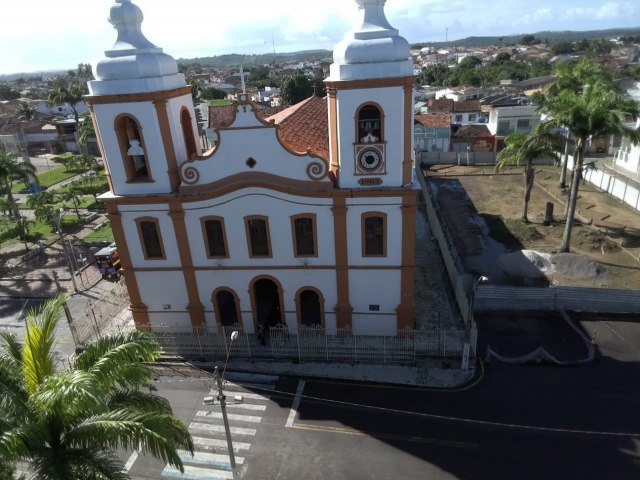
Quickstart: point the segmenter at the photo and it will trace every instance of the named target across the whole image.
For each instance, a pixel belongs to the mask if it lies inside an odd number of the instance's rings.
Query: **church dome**
[[[414,75],[409,43],[388,23],[384,11],[385,0],[355,0],[359,8],[359,21],[353,31],[348,33],[345,37],[335,48],[333,54],[334,62],[331,66],[331,75],[329,80],[349,80],[373,78],[381,78]]]
[[[105,58],[98,63],[95,69],[96,75],[96,80],[89,83],[91,94],[137,93],[178,88],[185,85],[184,75],[178,73],[177,63],[174,58],[167,54],[148,40],[141,31],[141,24],[144,18],[143,14],[140,8],[129,0],[115,0],[115,4],[111,7],[109,21],[117,31],[117,38],[113,47],[105,52]]]

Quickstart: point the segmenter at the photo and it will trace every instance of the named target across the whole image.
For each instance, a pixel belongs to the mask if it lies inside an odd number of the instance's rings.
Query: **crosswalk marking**
[[[241,395],[245,399],[266,401],[270,401],[270,396],[266,395],[267,396],[253,393],[248,393],[244,391],[240,390],[234,390],[224,389],[227,398],[227,402],[230,403],[234,402],[233,397],[236,395]],[[209,394],[211,396],[216,396],[218,391],[211,390]]]
[[[165,468],[161,475],[164,478],[177,478],[185,480],[232,480],[233,478],[233,472],[224,470],[197,467],[186,465],[184,467],[184,473],[182,473],[177,469],[173,467],[165,467]]]
[[[237,414],[232,414],[228,413],[227,416],[230,421],[238,421],[256,423],[260,423],[262,417],[256,416],[245,415]],[[209,411],[198,411],[196,415],[198,418],[198,420],[217,419],[222,419],[222,414],[217,412]]]
[[[258,411],[262,411],[266,410],[266,405],[249,404],[241,403],[227,403],[227,408],[230,409],[240,409]]]
[[[189,426],[189,430],[198,430],[216,432],[220,432],[225,433],[224,425],[217,425],[206,423],[192,422]],[[246,435],[253,436],[257,433],[255,429],[244,428],[234,427],[230,427],[230,433],[237,435]]]
[[[234,476],[227,450],[228,446],[219,401],[215,400],[218,393],[215,389],[208,394],[213,397],[215,403],[204,406],[202,410],[197,411],[189,427],[195,449],[193,457],[187,450],[178,452],[184,467],[184,473],[167,465],[160,476],[166,479],[193,480],[232,480]],[[258,429],[247,426],[258,426],[269,401],[269,391],[274,389],[277,382],[277,376],[229,372],[228,377],[239,383],[225,381],[224,390],[227,402],[227,417],[229,421],[234,453],[246,454],[252,445],[249,441],[239,442],[238,438],[245,440],[250,439],[256,435]],[[245,456],[236,457],[236,466],[244,464]],[[242,400],[236,403],[233,398],[242,395]],[[246,388],[254,388],[258,393],[249,392]]]

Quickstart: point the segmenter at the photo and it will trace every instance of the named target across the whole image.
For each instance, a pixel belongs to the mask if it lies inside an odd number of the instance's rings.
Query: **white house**
[[[111,191],[103,195],[120,255],[136,324],[143,329],[166,325],[176,329],[196,328],[216,332],[219,326],[239,324],[250,334],[259,328],[283,324],[294,332],[300,324],[321,325],[329,332],[349,327],[354,334],[394,334],[400,329],[414,326],[415,223],[418,187],[413,170],[413,74],[409,45],[388,23],[383,12],[385,0],[358,0],[360,24],[335,48],[325,99],[312,97],[266,120],[259,118],[247,94],[240,94],[230,126],[216,129],[217,142],[212,150],[200,151],[191,92],[174,59],[149,42],[141,33],[142,11],[129,0],[115,0],[109,19],[118,32],[117,42],[95,69],[97,79],[90,82],[88,100],[105,160]]]
[[[628,139],[623,139],[619,149],[616,151],[614,156],[615,166],[636,175],[636,178],[640,178],[640,144],[633,145]],[[638,118],[635,125],[635,129],[640,129],[640,118]]]

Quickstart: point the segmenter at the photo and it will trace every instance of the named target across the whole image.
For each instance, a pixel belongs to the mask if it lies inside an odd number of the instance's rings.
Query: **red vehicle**
[[[100,272],[103,277],[113,277],[118,275],[118,271],[121,267],[120,258],[115,243],[113,243],[107,247],[104,247],[95,254],[95,258]]]

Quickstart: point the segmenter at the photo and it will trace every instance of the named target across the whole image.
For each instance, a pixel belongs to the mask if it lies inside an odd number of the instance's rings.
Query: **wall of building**
[[[355,113],[361,105],[374,101],[382,108],[384,116],[384,137],[386,153],[386,175],[375,175],[383,179],[383,186],[399,186],[403,184],[402,167],[404,148],[404,88],[400,87],[375,88],[373,96],[371,89],[337,91],[339,142],[340,175],[339,180],[341,188],[359,187],[358,181],[360,177],[353,174],[355,170],[355,158],[354,143],[356,143],[356,124]]]

